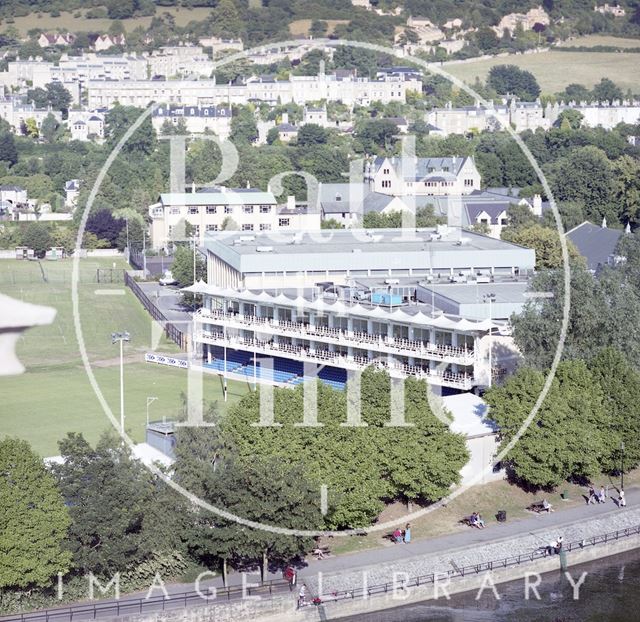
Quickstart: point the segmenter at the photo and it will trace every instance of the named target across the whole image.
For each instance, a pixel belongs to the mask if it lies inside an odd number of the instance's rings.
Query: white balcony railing
[[[333,352],[327,349],[312,349],[297,345],[285,343],[278,343],[233,335],[226,335],[222,332],[201,330],[195,332],[194,336],[197,341],[228,347],[234,349],[242,348],[249,349],[253,352],[265,354],[272,356],[285,356],[296,360],[324,364],[329,364],[339,367],[352,370],[361,370],[372,364],[389,370],[392,376],[408,377],[413,376],[424,379],[431,383],[443,386],[465,390],[470,390],[475,383],[472,375],[443,371],[417,365],[410,365],[395,361],[376,360],[371,361],[362,356],[351,356],[338,352]]]
[[[251,329],[261,333],[268,333],[308,339],[319,338],[326,343],[360,348],[365,344],[374,350],[429,360],[446,361],[468,366],[475,362],[475,350],[464,347],[458,347],[405,339],[397,339],[387,336],[356,332],[351,332],[332,327],[316,326],[295,322],[224,312],[220,310],[210,310],[200,309],[194,316],[197,321],[215,320],[231,327],[243,329]]]

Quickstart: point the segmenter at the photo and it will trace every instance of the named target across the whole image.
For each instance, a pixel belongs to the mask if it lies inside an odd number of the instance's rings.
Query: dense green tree
[[[69,532],[68,547],[74,558],[74,565],[81,570],[104,576],[124,569],[142,560],[147,549],[142,536],[142,526],[145,508],[150,494],[149,476],[143,465],[132,457],[126,445],[113,435],[104,435],[93,449],[81,434],[71,433],[59,443],[60,453],[65,461],[54,468],[60,489],[70,512],[72,523]]]
[[[173,276],[181,287],[185,287],[194,283],[194,254],[192,249],[185,245],[181,244],[176,249],[171,270]],[[202,279],[206,280],[206,265],[204,259],[200,253],[196,251],[195,258],[195,281]]]
[[[49,103],[48,97],[48,93],[46,89],[39,87],[27,90],[27,100],[31,102],[38,108],[46,108]]]
[[[40,130],[40,134],[44,140],[48,143],[53,143],[57,137],[59,126],[59,124],[53,115],[49,113],[42,122]]]
[[[297,142],[298,146],[311,146],[319,144],[326,144],[328,137],[328,132],[322,127],[315,124],[306,124],[301,127],[298,133]]]
[[[599,384],[604,396],[604,405],[610,416],[613,436],[602,461],[604,469],[609,472],[615,472],[621,468],[621,442],[624,442],[624,451],[625,471],[634,468],[640,463],[640,372],[632,367],[625,356],[618,350],[610,347],[602,350],[587,362],[594,378]]]
[[[399,131],[395,123],[389,120],[381,119],[383,120],[369,120],[361,122],[356,130],[356,138],[361,144],[365,153],[379,153],[383,151],[389,150],[395,140],[399,136]]]
[[[309,30],[309,34],[315,38],[319,38],[324,36],[327,32],[328,26],[327,22],[323,20],[313,20]]]
[[[617,207],[620,220],[625,223],[630,221],[636,223],[640,220],[640,159],[625,155],[614,161],[612,166],[614,179],[613,184],[613,193],[614,201]]]
[[[62,112],[62,116],[66,119],[68,114],[68,109],[73,99],[71,93],[59,82],[51,82],[46,85],[47,99],[48,103],[54,110],[58,110]]]
[[[516,479],[534,486],[546,488],[558,486],[568,478],[592,478],[601,472],[603,464],[609,454],[611,441],[615,436],[611,430],[611,416],[605,407],[603,391],[584,361],[567,361],[560,365],[545,401],[527,429],[507,455],[505,460]],[[524,367],[507,379],[503,386],[492,388],[484,395],[491,409],[491,418],[499,427],[503,447],[513,438],[531,411],[543,387],[544,374]]]
[[[70,568],[71,555],[62,547],[70,524],[69,514],[54,479],[39,456],[34,452],[26,441],[7,438],[0,441],[0,549],[0,588],[28,588],[49,586],[56,573],[66,573]]]
[[[11,165],[17,164],[18,159],[18,153],[13,135],[5,130],[0,133],[0,162],[7,162]]]
[[[505,95],[510,94],[524,100],[531,101],[535,100],[540,93],[540,88],[535,78],[531,72],[521,69],[514,65],[496,65],[491,68],[487,80],[487,85],[499,94]]]
[[[592,100],[592,92],[583,85],[574,83],[567,85],[564,91],[558,94],[560,99],[567,102],[572,101],[579,102]]]
[[[126,225],[124,220],[114,218],[110,210],[103,209],[92,212],[87,220],[86,227],[86,231],[94,234],[99,238],[108,242],[111,248],[115,248],[117,243],[118,237]]]
[[[614,178],[612,166],[605,153],[599,148],[592,146],[585,146],[571,151],[568,155],[559,159],[553,168],[552,177],[552,186],[557,200],[564,201],[579,201],[584,203],[587,217],[599,223],[603,217],[607,217],[609,224],[614,223],[619,219],[612,205],[612,201],[614,190]]]
[[[571,300],[568,331],[562,357],[566,359],[578,358],[586,360],[603,348],[609,346],[625,352],[630,362],[640,369],[640,292],[634,285],[633,277],[626,273],[623,267],[614,268],[602,267],[597,278],[575,265],[571,268]],[[543,271],[534,277],[531,288],[536,291],[553,293],[553,297],[530,301],[520,314],[512,317],[514,340],[528,364],[543,370],[550,365],[558,343],[564,300],[563,271]]]
[[[143,113],[143,110],[132,106],[123,106],[118,104],[108,111],[105,121],[105,134],[108,146],[112,149]],[[156,135],[151,122],[152,117],[148,116],[125,143],[122,149],[125,154],[148,155],[152,153],[157,143]]]
[[[534,249],[536,254],[536,270],[561,268],[563,265],[562,250],[557,230],[536,223],[519,227],[506,227],[502,232],[501,239],[526,247]],[[566,239],[570,261],[574,266],[577,262],[584,264],[584,261],[571,241]]]
[[[582,113],[574,109],[566,109],[561,112],[555,124],[558,128],[565,129],[576,130],[580,128],[584,117]]]
[[[621,101],[625,97],[622,91],[610,78],[602,78],[599,83],[595,85],[592,91],[592,97],[595,101],[612,103],[614,100]]]
[[[22,233],[22,243],[29,248],[33,249],[35,253],[38,257],[43,257],[46,252],[51,248],[52,240],[49,228],[46,224],[37,222],[30,222],[25,227]]]
[[[486,27],[482,27],[477,30],[474,35],[474,41],[478,48],[483,52],[488,52],[496,49],[499,43],[498,38],[492,28]]]
[[[326,525],[332,528],[367,526],[383,508],[383,500],[398,497],[432,502],[446,494],[451,484],[458,481],[460,468],[468,459],[463,438],[453,433],[431,413],[427,399],[427,385],[423,382],[405,382],[405,417],[414,427],[384,426],[390,419],[389,375],[369,369],[364,372],[361,379],[362,419],[369,427],[346,427],[339,424],[346,422],[346,395],[318,384],[318,420],[325,425],[319,428],[295,426],[301,421],[303,409],[303,387],[295,390],[275,390],[274,401],[275,420],[283,427],[257,427],[250,425],[258,420],[260,407],[260,393],[253,393],[245,397],[221,422],[223,442],[238,460],[276,459],[285,465],[302,466],[310,482],[316,486],[327,484],[329,492]]]
[[[564,201],[557,204],[564,230],[568,231],[585,221],[584,210],[584,206],[582,202],[578,201]],[[549,209],[544,211],[542,221],[544,225],[557,230],[557,224],[552,210]]]
[[[286,464],[274,459],[225,460],[213,468],[209,460],[202,463],[197,476],[204,478],[205,498],[217,506],[242,518],[272,526],[291,529],[312,530],[322,527],[319,490],[307,481],[304,469],[300,466]],[[311,549],[313,542],[312,538],[290,536],[259,529],[252,529],[206,512],[199,512],[190,540],[192,550],[206,561],[214,557],[228,559],[233,563],[241,564],[261,562],[262,578],[266,578],[269,562],[283,566],[295,558],[303,557]]]
[[[246,144],[250,144],[256,140],[258,135],[257,125],[253,111],[248,107],[239,107],[235,110],[231,123],[231,132],[230,139],[237,146],[242,143]]]
[[[133,16],[137,7],[137,0],[109,0],[107,3],[108,16],[110,19],[117,20],[129,18]]]

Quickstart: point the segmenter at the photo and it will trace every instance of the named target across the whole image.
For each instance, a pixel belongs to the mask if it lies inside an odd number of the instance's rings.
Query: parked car
[[[171,272],[172,271],[167,270],[164,274],[159,280],[159,284],[162,286],[172,285],[176,285],[177,281],[173,276]]]

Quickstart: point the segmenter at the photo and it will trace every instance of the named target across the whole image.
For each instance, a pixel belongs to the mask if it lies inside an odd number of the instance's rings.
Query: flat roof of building
[[[249,235],[245,232],[213,232],[205,242],[205,248],[212,249],[212,243],[219,244],[232,248],[235,253],[242,255],[259,253],[278,254],[325,254],[349,252],[356,254],[360,252],[370,254],[402,252],[425,252],[431,249],[458,251],[463,250],[523,250],[523,247],[474,232],[455,228],[444,227],[440,228],[410,229],[342,229],[319,231],[301,231],[289,234],[282,233],[276,234],[271,232]]]
[[[471,282],[465,283],[441,283],[435,284],[422,281],[421,286],[427,290],[435,292],[439,297],[443,297],[459,304],[474,304],[483,301],[483,297],[493,294],[496,298],[492,301],[497,304],[504,303],[523,303],[527,301],[525,294],[529,288],[529,281],[522,280],[520,281],[499,281],[488,283]]]
[[[399,270],[416,270],[457,271],[471,268],[481,270],[496,268],[502,271],[517,268],[525,271],[535,269],[535,251],[473,232],[441,225],[437,228],[419,229],[379,229],[373,230],[357,229],[313,231],[301,231],[293,233],[271,232],[252,234],[245,232],[211,232],[205,236],[205,249],[241,273],[325,271],[376,271],[376,274],[364,273],[359,276],[375,276],[382,273],[397,274]]]

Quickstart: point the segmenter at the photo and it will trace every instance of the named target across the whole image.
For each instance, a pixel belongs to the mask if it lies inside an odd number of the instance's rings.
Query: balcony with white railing
[[[433,384],[464,390],[471,390],[474,385],[474,379],[472,375],[432,369],[418,365],[411,365],[396,361],[377,360],[371,361],[362,356],[352,356],[322,348],[311,349],[297,345],[285,343],[278,344],[270,341],[225,334],[221,331],[211,331],[201,330],[196,332],[194,336],[198,341],[235,349],[247,349],[258,354],[264,354],[270,356],[282,356],[305,362],[310,362],[318,364],[327,364],[350,370],[361,370],[372,364],[388,370],[392,376],[408,377],[413,376],[424,379]]]
[[[296,322],[279,320],[251,315],[228,313],[221,310],[209,310],[201,309],[193,316],[197,322],[216,321],[232,328],[253,330],[260,333],[273,334],[306,339],[318,340],[328,344],[361,348],[365,345],[371,350],[422,359],[449,362],[466,366],[473,365],[475,361],[475,351],[469,348],[437,344],[414,340],[393,338],[385,335],[378,335],[360,332],[351,332],[331,327],[317,326]]]

